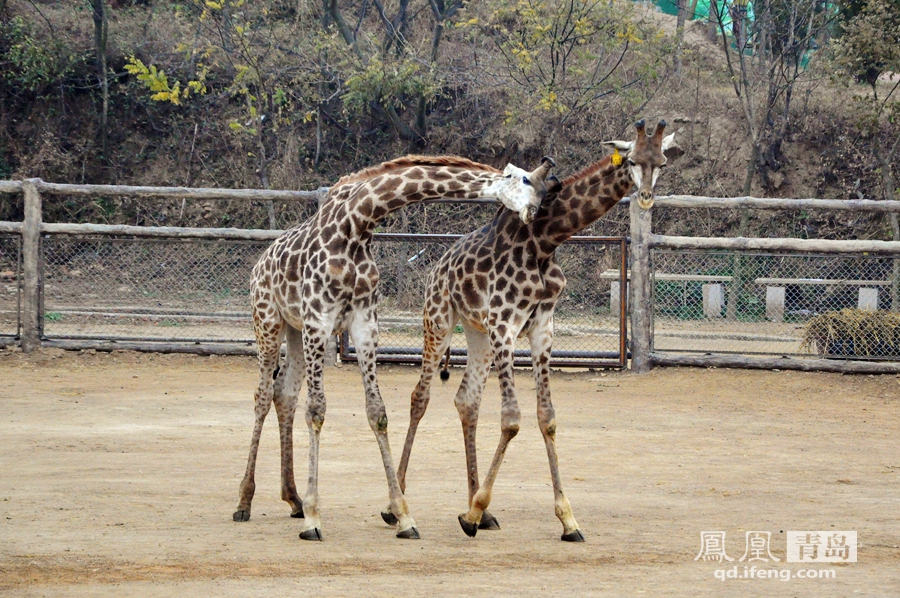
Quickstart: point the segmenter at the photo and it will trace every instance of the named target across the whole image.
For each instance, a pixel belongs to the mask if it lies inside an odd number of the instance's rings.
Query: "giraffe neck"
[[[536,252],[539,260],[550,256],[558,246],[599,219],[621,200],[634,184],[631,173],[625,161],[616,166],[611,163],[610,157],[607,157],[563,181],[562,187],[555,198],[549,197],[545,200],[532,224],[530,232],[536,244]]]
[[[352,183],[336,188],[321,212],[324,217],[345,220],[351,227],[351,235],[359,237],[370,235],[385,216],[408,205],[438,198],[459,199],[470,199],[495,196],[498,186],[506,183],[499,172],[461,169],[449,166],[415,166],[399,172],[385,173],[366,180]]]

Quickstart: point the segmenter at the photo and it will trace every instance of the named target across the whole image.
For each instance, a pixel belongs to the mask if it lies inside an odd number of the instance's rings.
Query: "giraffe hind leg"
[[[276,381],[274,373],[279,364],[281,343],[284,332],[284,322],[277,314],[275,318],[255,323],[258,349],[259,383],[254,399],[254,410],[255,418],[246,470],[239,489],[239,503],[233,515],[233,522],[249,522],[252,502],[255,491],[255,469],[262,427],[274,399]]]
[[[281,498],[291,506],[291,518],[303,518],[303,505],[296,488],[293,463],[293,427],[299,393],[305,373],[305,362],[303,356],[302,333],[288,324],[286,328],[287,349],[284,366],[281,370],[281,377],[276,379],[274,403],[278,418],[281,447]]]
[[[490,343],[493,347],[494,363],[497,367],[501,390],[501,438],[483,483],[470,498],[469,511],[459,515],[458,520],[464,532],[473,538],[491,501],[492,488],[509,443],[517,434],[519,430],[520,412],[515,394],[513,367],[513,352],[515,344],[515,334],[503,323],[490,331]],[[470,412],[466,414],[470,418],[471,440],[467,438],[467,453],[470,444],[474,444],[474,430],[477,419],[477,412],[483,390],[483,385],[474,392],[470,390],[467,397],[457,397]],[[466,329],[468,343],[472,354],[472,340],[478,338],[484,343],[487,335],[472,334]],[[477,474],[472,466],[469,473],[477,485]],[[484,346],[481,361],[488,363]],[[464,429],[467,422],[463,419]],[[462,409],[459,413],[464,416]],[[474,457],[474,446],[472,452]]]
[[[400,490],[405,493],[406,489],[406,474],[418,425],[425,413],[430,400],[430,391],[432,378],[438,367],[445,348],[449,359],[449,348],[453,329],[456,319],[451,313],[449,321],[446,316],[435,318],[428,317],[426,305],[426,315],[424,322],[423,358],[420,374],[420,378],[411,396],[410,421],[397,473]],[[398,521],[389,504],[381,513],[382,519],[389,525],[396,525]]]
[[[467,466],[468,503],[471,508],[473,498],[479,489],[479,484],[475,440],[481,399],[491,366],[491,355],[490,342],[486,334],[476,330],[464,323],[469,357],[455,400],[455,404],[458,410],[463,432]],[[490,530],[499,530],[500,526],[497,518],[485,509],[478,523],[470,522],[460,516],[459,522],[466,534],[473,538],[479,529]]]

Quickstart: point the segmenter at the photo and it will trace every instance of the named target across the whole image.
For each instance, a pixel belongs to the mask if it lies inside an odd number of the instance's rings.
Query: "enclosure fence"
[[[696,211],[725,209],[899,213],[900,202],[851,200],[667,197],[658,198],[652,211],[642,211],[631,205],[631,253],[630,289],[632,370],[646,371],[655,365],[680,365],[838,371],[843,372],[900,372],[900,242],[886,241],[773,238],[725,238],[672,236],[653,234],[652,213],[671,209],[696,220]]]
[[[252,268],[263,251],[283,231],[43,223],[40,219],[40,194],[58,193],[71,194],[200,197],[207,199],[235,199],[241,190],[196,189],[58,185],[33,180],[20,183],[25,196],[25,223],[0,223],[0,275],[9,275],[9,290],[0,306],[2,343],[20,342],[27,351],[39,346],[228,354],[255,354],[249,302],[249,283]],[[556,258],[573,276],[557,311],[557,341],[550,359],[553,366],[624,367],[627,360],[625,286],[626,240],[622,237],[576,237]],[[379,293],[380,361],[417,363],[421,362],[422,326],[421,308],[426,277],[436,262],[460,235],[415,235],[375,234],[373,248],[380,275]],[[247,200],[318,201],[324,195],[319,192],[247,192]],[[465,360],[464,337],[454,334],[453,363]],[[346,337],[341,344],[341,359],[355,361],[355,349]],[[527,341],[521,342],[516,354],[519,363],[531,363]],[[454,200],[464,204],[495,203],[491,200]],[[13,184],[0,182],[0,191],[15,192]]]
[[[684,237],[653,234],[652,214],[670,210],[692,217],[698,209],[799,210],[900,213],[900,202],[660,196],[649,212],[623,201],[630,214],[631,238],[596,236],[574,238],[557,250],[557,258],[568,279],[566,293],[556,309],[553,366],[624,367],[629,357],[634,371],[646,371],[657,364],[900,373],[900,300],[898,296],[900,241]],[[0,345],[19,344],[28,352],[40,346],[243,354],[256,353],[248,301],[250,271],[261,253],[282,231],[221,228],[150,227],[42,222],[41,197],[48,194],[320,202],[326,190],[306,191],[231,190],[51,184],[32,178],[25,181],[0,181],[0,195],[23,194],[24,222],[0,222]],[[380,271],[380,361],[418,362],[421,356],[421,305],[427,273],[459,235],[377,234],[372,248]],[[461,364],[465,359],[465,335],[454,334],[450,361]],[[342,360],[355,360],[355,348],[346,336],[339,342]],[[530,364],[527,340],[519,339],[517,363]]]

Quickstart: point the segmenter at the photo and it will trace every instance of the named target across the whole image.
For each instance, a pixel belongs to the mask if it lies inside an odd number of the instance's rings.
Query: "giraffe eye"
[[[633,159],[629,158],[627,160],[628,165],[635,166],[636,164]]]
[[[523,183],[527,186],[531,186],[532,184],[529,179],[525,176],[523,176],[522,179]]]

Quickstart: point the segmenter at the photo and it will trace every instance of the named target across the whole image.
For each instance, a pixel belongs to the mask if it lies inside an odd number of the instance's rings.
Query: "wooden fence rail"
[[[0,194],[22,194],[24,198],[24,223],[0,222],[0,233],[21,234],[23,259],[22,348],[28,352],[40,346],[41,313],[40,288],[41,284],[40,239],[42,234],[113,235],[145,237],[235,239],[269,241],[276,238],[282,231],[268,230],[212,229],[115,225],[45,223],[41,219],[41,194],[96,196],[118,196],[216,200],[322,201],[327,193],[327,186],[311,191],[285,191],[250,189],[223,189],[102,185],[81,185],[49,183],[36,178],[23,181],[0,181]],[[631,281],[630,306],[632,330],[632,369],[637,372],[646,372],[655,364],[719,365],[726,367],[769,367],[805,369],[812,368],[852,372],[900,371],[900,364],[797,359],[755,360],[732,356],[714,356],[692,357],[665,355],[652,352],[652,322],[650,250],[654,248],[720,250],[761,250],[795,252],[900,254],[900,242],[855,240],[851,241],[788,239],[678,237],[653,234],[652,211],[643,211],[627,197],[622,203],[629,206],[631,219]],[[747,197],[721,198],[674,195],[656,197],[655,209],[684,208],[792,210],[831,210],[885,213],[900,213],[900,202],[864,200],[777,199]],[[474,199],[463,203],[497,203],[490,199]]]

